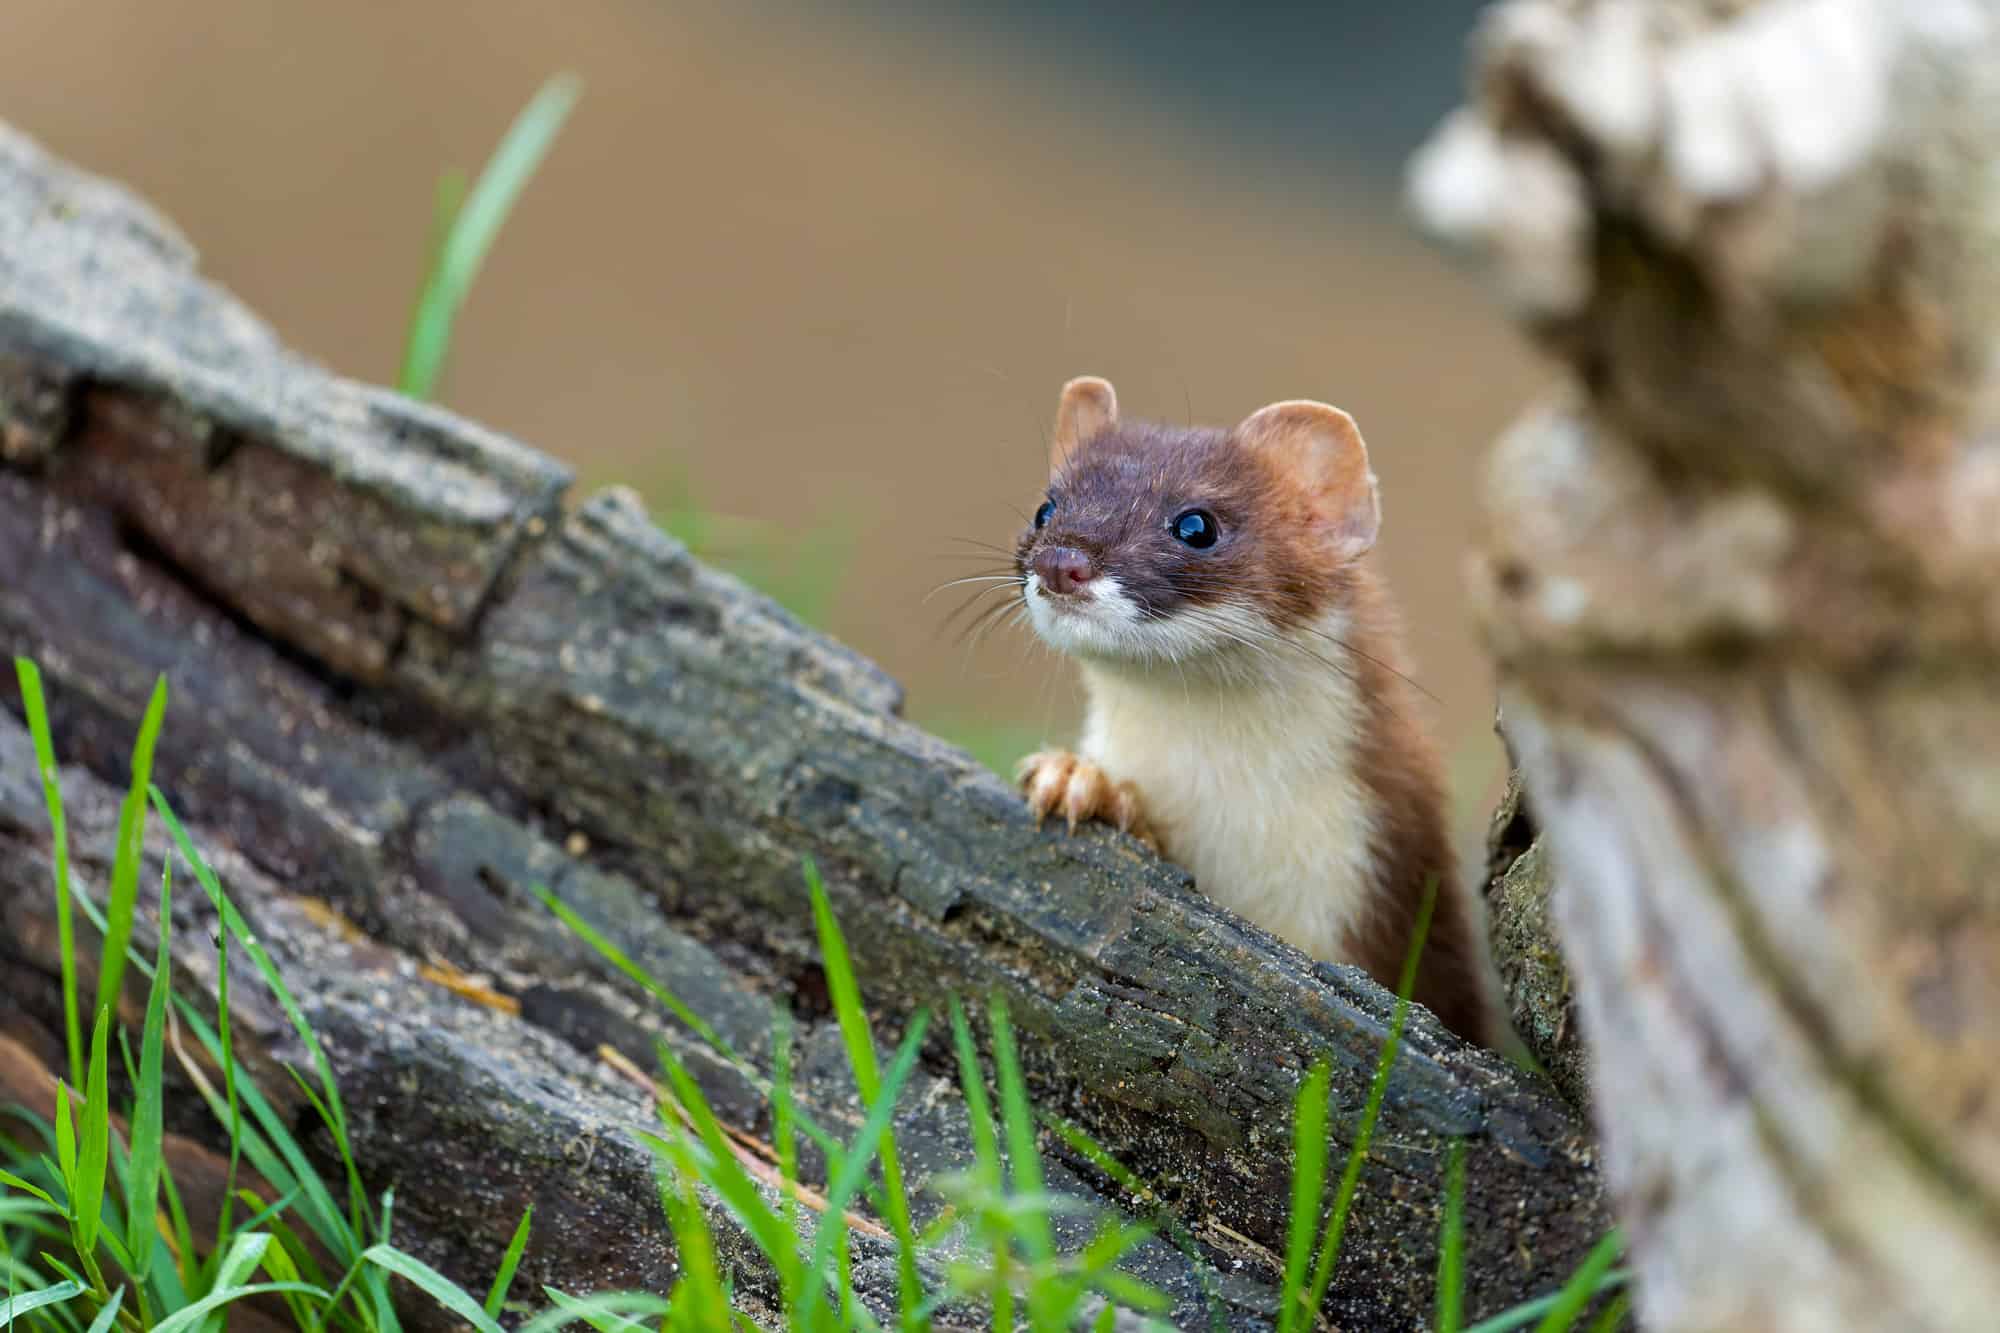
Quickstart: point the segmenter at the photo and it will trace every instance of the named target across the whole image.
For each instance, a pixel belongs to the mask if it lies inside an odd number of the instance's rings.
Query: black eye
[[[1170,525],[1170,530],[1175,538],[1188,545],[1199,549],[1214,546],[1219,534],[1219,528],[1212,515],[1202,510],[1189,510],[1176,517]]]
[[[1033,517],[1033,527],[1038,530],[1043,529],[1054,513],[1055,507],[1053,500],[1045,500],[1035,513]]]

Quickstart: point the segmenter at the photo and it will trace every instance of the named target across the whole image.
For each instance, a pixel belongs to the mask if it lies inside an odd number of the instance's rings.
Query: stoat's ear
[[[1376,479],[1370,468],[1365,444],[1353,419],[1344,411],[1316,401],[1294,400],[1272,404],[1252,414],[1236,428],[1235,437],[1242,446],[1265,454],[1283,476],[1300,487],[1341,557],[1354,558],[1373,548],[1379,531],[1380,511]]]
[[[1050,463],[1052,472],[1059,469],[1076,448],[1115,424],[1118,418],[1117,398],[1112,385],[1106,380],[1096,377],[1079,377],[1069,381],[1062,389],[1053,432]]]

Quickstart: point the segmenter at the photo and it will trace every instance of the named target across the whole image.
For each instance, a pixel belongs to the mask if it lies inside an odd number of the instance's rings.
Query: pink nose
[[[1056,547],[1044,549],[1036,553],[1032,561],[1032,567],[1045,590],[1054,594],[1068,596],[1078,592],[1097,574],[1087,554],[1073,548]]]

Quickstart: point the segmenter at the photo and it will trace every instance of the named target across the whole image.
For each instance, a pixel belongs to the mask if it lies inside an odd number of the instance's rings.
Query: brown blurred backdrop
[[[1013,632],[966,649],[938,631],[954,599],[922,600],[931,585],[969,569],[952,537],[1007,543],[1042,487],[1045,429],[1060,382],[1086,371],[1114,379],[1128,413],[1226,424],[1273,398],[1322,396],[1353,410],[1370,441],[1385,493],[1385,559],[1408,612],[1422,681],[1434,692],[1468,834],[1496,779],[1488,673],[1463,616],[1457,566],[1470,529],[1478,452],[1534,389],[1539,371],[1481,294],[1413,239],[1397,218],[1398,160],[1454,97],[1470,4],[1204,7],[706,6],[647,0],[366,0],[313,4],[251,0],[11,0],[0,8],[0,118],[153,199],[203,252],[206,267],[307,353],[356,378],[393,380],[409,305],[421,281],[434,181],[447,165],[476,171],[516,110],[551,72],[580,73],[583,99],[496,246],[460,322],[441,399],[573,462],[587,485],[630,482],[663,510],[686,505],[766,522],[778,537],[707,525],[720,550],[905,681],[913,715],[998,761],[1044,737],[1067,738],[1077,704],[1068,671]]]

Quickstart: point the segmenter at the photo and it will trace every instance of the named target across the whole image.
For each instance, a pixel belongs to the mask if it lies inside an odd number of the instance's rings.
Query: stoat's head
[[[1289,401],[1266,406],[1229,430],[1120,421],[1114,388],[1101,378],[1079,378],[1064,386],[1056,415],[1049,490],[1017,543],[1016,560],[1026,606],[1037,634],[1061,652],[1108,664],[1183,664],[1267,651],[1274,640],[1314,626],[1339,607],[1359,559],[1374,545],[1379,525],[1377,489],[1360,434],[1348,414],[1319,402]]]

